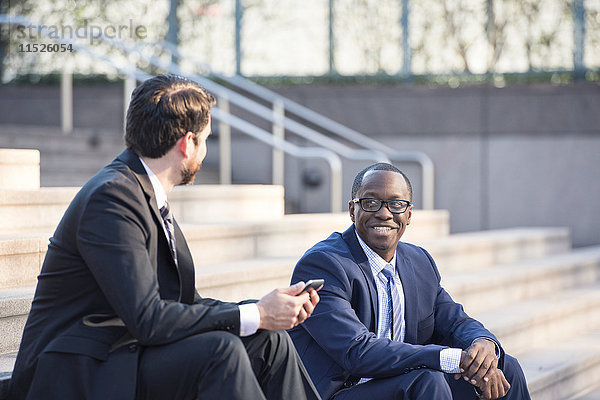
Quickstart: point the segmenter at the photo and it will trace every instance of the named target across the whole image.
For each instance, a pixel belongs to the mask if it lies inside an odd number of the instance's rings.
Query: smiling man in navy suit
[[[394,166],[383,162],[367,167],[356,176],[349,205],[349,214],[354,224],[343,233],[336,233],[308,250],[296,265],[291,281],[324,278],[325,284],[320,293],[320,303],[308,321],[290,331],[290,335],[323,399],[345,400],[370,398],[383,399],[529,399],[525,379],[517,360],[505,354],[497,339],[480,323],[468,316],[440,285],[440,275],[432,258],[426,250],[400,241],[412,218],[412,189],[408,178]]]

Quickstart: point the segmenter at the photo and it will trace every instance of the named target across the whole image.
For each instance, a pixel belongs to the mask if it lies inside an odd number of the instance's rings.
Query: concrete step
[[[561,400],[590,387],[589,385],[600,381],[600,331],[589,330],[587,326],[575,323],[562,317],[555,317],[559,326],[569,327],[576,326],[578,331],[587,328],[587,333],[575,333],[562,331],[558,337],[542,341],[533,339],[533,344],[522,351],[515,348],[505,334],[499,333],[499,338],[509,353],[517,355],[524,369],[532,395],[533,400]],[[199,291],[204,295],[211,295],[209,286],[213,286],[213,290],[220,291],[219,286],[223,287],[231,284],[231,280],[243,281],[246,277],[240,277],[237,263],[221,264],[222,275],[198,274],[197,279]],[[26,298],[32,296],[33,288],[13,289],[11,296],[4,290],[3,301],[11,304],[13,313],[28,312],[29,302]],[[251,270],[265,272],[272,271],[273,275],[262,275],[277,280],[276,275],[288,275],[280,271],[284,267],[288,266],[292,260],[288,259],[260,260],[249,266]],[[0,356],[0,400],[14,362],[15,352],[3,345]],[[232,292],[231,300],[252,297],[258,297],[272,288],[273,282],[259,281],[252,275],[250,280],[245,280],[249,285],[249,291],[254,291],[257,296],[239,296],[239,292]],[[583,289],[581,296],[574,296],[573,292],[564,294],[561,299],[577,309],[581,307],[570,301],[574,297],[586,297],[591,293],[598,293],[598,287]],[[497,333],[507,329],[515,329],[513,324],[505,318],[494,326],[488,323],[488,327]],[[6,325],[0,325],[3,331],[17,338],[10,347],[16,350],[21,333],[14,329],[7,329]],[[546,318],[546,312],[538,307],[535,314],[541,320]],[[532,329],[544,330],[534,322],[533,326],[524,324],[529,335]],[[0,315],[6,314],[9,307],[2,306]],[[532,309],[520,304],[519,309]],[[262,283],[270,287],[266,289],[261,288]],[[507,315],[513,314],[514,310],[508,310]],[[539,303],[546,303],[549,299],[544,299]],[[282,282],[287,281],[287,277],[282,277]],[[521,320],[528,321],[530,317],[525,317]],[[571,338],[560,338],[566,335]],[[253,281],[259,282],[256,286]]]
[[[94,166],[87,171],[73,170],[56,169],[43,166],[41,172],[40,178],[41,186],[46,187],[83,186],[104,164],[100,165]],[[197,174],[194,181],[194,185],[211,184],[209,185],[219,184],[219,172],[216,170],[211,170],[203,166],[201,173]]]
[[[45,231],[49,234],[54,230],[69,204],[80,188],[73,187],[65,187],[63,188],[42,188],[35,190],[0,190],[0,231],[6,234],[10,232],[19,232],[36,230]]]
[[[48,236],[42,236],[41,233],[30,233],[17,236],[13,235],[0,235],[0,289],[14,287],[37,284],[37,274],[38,276],[48,245]]]
[[[544,258],[506,265],[500,265],[475,272],[450,273],[443,280],[442,284],[455,300],[463,304],[469,313],[477,312],[497,307],[499,298],[505,303],[515,303],[549,294],[559,290],[568,290],[581,286],[600,281],[600,245],[587,248],[577,249],[565,254],[551,255]],[[288,282],[298,257],[279,257],[244,260],[205,266],[197,271],[196,286],[201,295],[232,301],[259,297],[274,287],[286,286]]]
[[[34,286],[5,289],[0,290],[0,332],[3,332],[3,336],[0,340],[0,354],[18,350],[18,348],[25,323],[28,315],[35,290]]]
[[[351,222],[346,214],[295,214],[270,221],[211,224],[182,224],[198,272],[207,271],[213,264],[242,260],[270,257],[299,257],[316,242],[326,237],[333,231],[343,231]],[[451,246],[446,242],[455,243],[454,235],[446,237],[448,216],[445,211],[417,211],[413,214],[419,219],[418,227],[407,232],[407,240],[414,241],[435,237],[440,239],[428,242],[428,247],[441,267],[454,264],[468,270],[488,266],[493,260],[512,261],[507,255],[526,258],[526,251],[530,249],[535,256],[542,256],[545,252],[552,254],[568,247],[568,231],[554,228],[503,230],[483,233],[483,240],[476,235],[470,234],[460,239],[461,246]],[[0,236],[0,287],[19,286],[34,284],[47,248],[49,234],[24,234],[19,236]],[[508,232],[517,239],[506,240]]]
[[[551,346],[560,341],[600,327],[600,283],[596,282],[587,286],[559,291],[537,298],[506,305],[501,297],[496,308],[472,313],[466,310],[473,317],[481,322],[492,332],[496,335],[507,352],[511,354],[522,353],[533,347]]]
[[[19,189],[38,189],[40,186],[40,154],[38,150],[26,149],[12,149],[0,148],[0,189],[6,189],[10,188]]]
[[[595,286],[578,289],[584,285],[598,281],[599,270],[598,263],[600,248],[576,250],[571,254],[548,257],[538,262],[526,262],[508,267],[499,266],[491,268],[493,279],[487,271],[479,271],[470,275],[468,284],[462,287],[444,284],[447,289],[457,300],[468,297],[469,301],[463,303],[468,313],[487,323],[488,327],[502,337],[503,344],[512,352],[531,344],[526,340],[542,341],[536,336],[529,334],[524,337],[518,335],[534,326],[546,338],[550,323],[556,324],[556,319],[566,313],[571,318],[585,318],[585,323],[593,325],[597,323],[596,319],[584,317],[589,308],[598,306],[600,292],[596,293]],[[250,298],[259,298],[274,288],[287,286],[298,257],[267,257],[206,265],[201,269],[197,269],[196,286],[202,296],[234,301]],[[22,329],[34,290],[32,286],[0,291],[0,318],[10,318],[10,322],[0,319],[4,331]],[[0,344],[0,352],[10,350],[15,342],[10,340],[3,348]],[[495,286],[494,291],[486,293],[485,288]],[[472,288],[481,289],[472,293],[465,293]],[[514,290],[518,295],[506,295]],[[460,280],[453,276],[448,281]],[[579,310],[574,314],[570,309]]]
[[[206,267],[196,273],[196,288],[201,296],[215,298],[227,301],[240,301],[246,299],[258,299],[275,288],[288,286],[293,269],[297,261],[297,257],[273,257],[248,260],[243,260],[217,264]]]
[[[533,400],[560,400],[571,399],[580,393],[596,387],[600,381],[600,330],[592,330],[585,333],[555,342],[550,346],[536,349],[517,355],[528,382],[528,386]],[[598,397],[589,397],[593,399]]]
[[[6,399],[8,395],[8,385],[12,372],[17,353],[15,352],[10,352],[12,353],[0,354],[0,400]]]
[[[590,389],[586,389],[584,392],[586,393],[581,393],[570,398],[569,400],[600,400],[600,385],[599,385]]]
[[[523,261],[515,263],[498,265],[484,270],[448,273],[442,276],[442,284],[455,300],[464,305],[466,310],[473,312],[493,308],[498,305],[499,299],[504,303],[513,303],[545,295],[550,293],[600,281],[600,246],[592,246],[585,248],[579,248],[567,253],[550,255],[543,258]]]
[[[284,191],[282,186],[268,185],[194,185],[192,186],[176,187],[169,196],[172,210],[178,221],[190,223],[220,222],[229,220],[240,221],[261,221],[281,218],[284,213]],[[57,225],[69,204],[80,189],[76,187],[53,187],[34,190],[0,190],[0,232],[18,232],[38,230],[51,234]]]
[[[260,223],[248,223],[244,222],[236,223],[193,225],[189,224],[181,225],[194,258],[195,264],[199,270],[216,263],[267,257],[299,257],[308,249],[317,242],[326,238],[334,231],[344,231],[351,223],[349,216],[345,213],[337,214],[301,214],[285,215],[282,219]],[[444,238],[448,233],[448,213],[443,210],[416,210],[413,217],[419,220],[414,229],[406,233],[408,240],[422,240],[426,238]]]
[[[43,153],[55,154],[57,153],[78,152],[91,151],[118,154],[119,150],[125,147],[124,138],[122,132],[114,132],[92,129],[81,129],[77,128],[73,133],[65,134],[59,128],[28,126],[0,125],[0,147],[21,148],[34,148],[39,149]]]
[[[481,269],[492,265],[503,264],[529,259],[539,258],[551,254],[557,254],[566,252],[571,249],[570,235],[567,228],[516,228],[455,234],[446,238],[433,240],[416,240],[416,243],[429,251],[443,276],[450,272]],[[411,237],[405,241],[412,242]]]

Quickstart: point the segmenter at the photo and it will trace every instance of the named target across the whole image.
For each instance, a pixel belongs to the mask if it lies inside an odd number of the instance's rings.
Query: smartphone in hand
[[[316,290],[320,288],[324,283],[324,279],[314,279],[316,280],[311,280],[307,281],[305,286],[301,293],[297,294],[300,295],[312,289]]]

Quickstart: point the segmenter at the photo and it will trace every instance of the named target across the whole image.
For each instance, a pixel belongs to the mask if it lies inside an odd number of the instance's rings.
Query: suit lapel
[[[353,257],[363,274],[367,284],[371,301],[371,315],[373,316],[372,325],[368,327],[372,332],[376,332],[378,321],[378,299],[377,292],[373,275],[369,262],[356,237],[354,224],[342,234],[342,237],[346,243]]]
[[[190,304],[194,301],[195,275],[193,260],[189,248],[181,230],[177,222],[174,220],[175,239],[176,243],[178,263],[177,266],[179,268],[180,278],[180,283],[181,303]]]
[[[418,300],[415,274],[413,266],[409,258],[405,256],[399,246],[397,250],[396,267],[402,282],[402,286],[404,293],[404,298],[405,302],[404,307],[404,317],[406,326],[405,337],[404,341],[408,343],[416,343],[417,335],[417,318],[416,313],[418,309]]]
[[[180,301],[186,303],[191,304],[193,300],[195,283],[193,261],[188,247],[182,232],[174,219],[175,236],[178,264],[171,258],[171,265],[178,270],[180,293]],[[128,165],[138,180],[147,200],[155,221],[161,229],[158,229],[160,235],[164,241],[168,249],[169,247],[169,242],[162,228],[163,221],[159,211],[153,187],[145,169],[137,155],[130,150],[126,149],[116,158]]]
[[[159,211],[153,187],[151,182],[138,156],[126,148],[117,158],[126,164],[132,171],[136,177],[145,195],[150,207],[153,216],[157,223],[162,224],[162,218]],[[162,236],[167,240],[166,236]]]

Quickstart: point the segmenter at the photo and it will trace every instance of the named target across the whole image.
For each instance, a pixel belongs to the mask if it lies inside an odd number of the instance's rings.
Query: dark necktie
[[[167,237],[171,251],[171,253],[176,265],[177,265],[177,257],[175,239],[175,235],[173,219],[168,203],[164,203],[166,204],[160,209],[161,216],[163,220],[166,230],[168,234]]]

